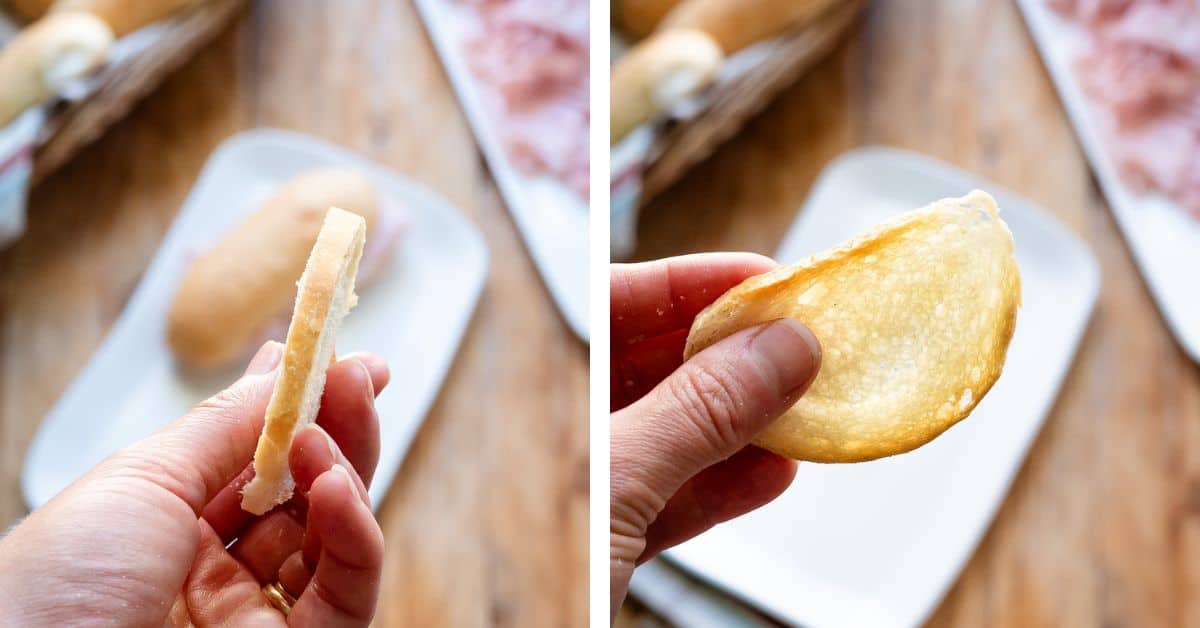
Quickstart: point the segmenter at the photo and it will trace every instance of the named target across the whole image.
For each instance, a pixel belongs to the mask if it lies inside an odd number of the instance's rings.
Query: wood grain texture
[[[774,251],[817,175],[832,157],[861,144],[885,144],[921,151],[971,170],[1040,203],[1088,242],[1101,262],[1102,288],[1096,311],[1059,398],[999,514],[958,581],[929,623],[933,626],[1200,626],[1200,369],[1186,357],[1165,326],[1112,219],[1014,3],[1007,0],[875,1],[848,41],[828,60],[784,94],[740,135],[643,211],[638,259],[709,250]]]
[[[495,189],[415,11],[408,1],[260,0],[214,43],[102,138],[33,191],[29,234],[0,258],[0,527],[25,514],[18,488],[20,465],[38,422],[95,349],[128,298],[211,151],[228,135],[249,127],[268,126],[298,130],[344,145],[430,186],[458,206],[481,228],[491,250],[491,272],[476,314],[439,397],[379,512],[388,550],[377,626],[572,626],[586,623],[587,419],[587,350],[564,325],[542,284]]]

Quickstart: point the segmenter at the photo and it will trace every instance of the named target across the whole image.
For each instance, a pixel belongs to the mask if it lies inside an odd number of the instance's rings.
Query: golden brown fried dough
[[[976,190],[963,198],[944,200],[903,215],[829,251],[749,279],[725,293],[694,319],[685,350],[686,359],[726,336],[759,323],[785,317],[797,318],[812,329],[823,345],[821,371],[804,397],[758,437],[755,444],[792,458],[818,462],[850,462],[865,461],[909,451],[925,444],[968,415],[999,378],[1014,329],[1020,298],[1020,280],[1011,235],[990,195]]]

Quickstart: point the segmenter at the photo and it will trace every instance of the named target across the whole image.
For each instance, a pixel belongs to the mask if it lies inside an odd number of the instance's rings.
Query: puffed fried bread
[[[1020,278],[1012,236],[992,196],[977,190],[961,198],[945,199],[887,222],[829,251],[748,279],[725,293],[694,319],[685,348],[686,359],[728,335],[760,323],[789,316],[809,326],[823,345],[822,365],[810,388],[795,405],[757,437],[756,444],[787,457],[814,462],[860,462],[906,452],[927,443],[970,414],[1001,374],[1020,303]]]

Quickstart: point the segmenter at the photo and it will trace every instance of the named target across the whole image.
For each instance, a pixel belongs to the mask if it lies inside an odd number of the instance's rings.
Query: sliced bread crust
[[[265,423],[254,457],[255,478],[243,489],[242,509],[255,514],[262,514],[291,498],[294,487],[287,459],[295,433],[315,420],[325,384],[325,371],[333,359],[336,332],[344,316],[356,303],[354,281],[365,238],[366,224],[361,216],[337,208],[330,208],[299,282],[296,301],[276,384],[266,411]]]

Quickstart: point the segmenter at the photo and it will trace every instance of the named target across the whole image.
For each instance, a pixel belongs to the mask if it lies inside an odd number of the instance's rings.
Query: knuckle
[[[624,532],[613,529],[610,533],[610,564],[614,570],[623,571],[631,571],[646,547],[644,532]]]
[[[626,476],[614,476],[612,482],[612,493],[610,499],[610,519],[614,522],[624,522],[644,533],[666,504],[667,498],[643,480]]]
[[[253,400],[248,387],[235,384],[200,402],[194,409],[194,415],[205,419],[223,421],[235,421],[239,416],[239,409],[244,408],[251,404]]]
[[[364,549],[361,567],[365,570],[377,573],[382,570],[385,547],[385,543],[383,533],[379,526],[375,525],[370,528],[366,533],[364,537]]]
[[[709,445],[720,451],[739,442],[738,419],[743,402],[735,384],[715,366],[699,363],[682,370],[681,377],[674,378],[671,393],[686,417],[701,436],[707,440]]]

